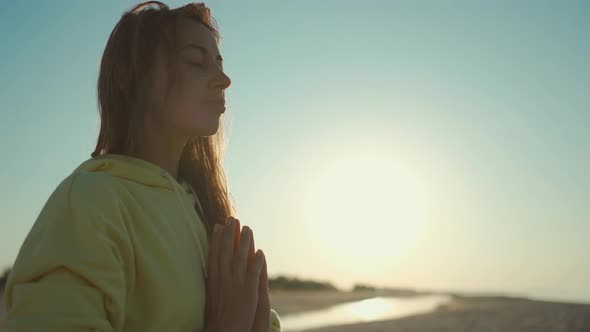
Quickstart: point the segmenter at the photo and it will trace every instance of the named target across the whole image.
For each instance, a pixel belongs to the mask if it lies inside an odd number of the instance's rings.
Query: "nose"
[[[221,68],[220,67],[219,74],[212,80],[211,84],[211,88],[224,90],[228,88],[231,84],[231,79],[225,74]]]

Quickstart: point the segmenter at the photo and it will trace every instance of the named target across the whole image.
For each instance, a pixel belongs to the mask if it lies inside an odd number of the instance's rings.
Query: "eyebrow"
[[[209,53],[208,49],[203,46],[195,44],[186,44],[181,50],[181,51],[187,48],[189,48],[199,50],[207,54]],[[223,60],[222,56],[218,54],[215,59],[223,62]]]

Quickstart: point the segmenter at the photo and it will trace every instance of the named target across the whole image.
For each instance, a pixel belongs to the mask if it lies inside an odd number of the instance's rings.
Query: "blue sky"
[[[224,165],[241,220],[253,227],[257,245],[267,253],[270,273],[328,280],[345,289],[357,281],[385,286],[515,293],[590,302],[590,241],[590,130],[590,65],[589,61],[590,3],[586,1],[354,1],[247,1],[208,1],[222,36],[220,48],[232,85],[227,91],[229,139]],[[94,147],[98,125],[95,88],[100,58],[109,34],[123,12],[137,2],[115,0],[96,2],[60,1],[44,2],[18,1],[0,12],[1,61],[0,66],[0,151],[3,157],[0,169],[0,266],[9,266],[46,200],[60,181],[89,156]],[[174,1],[167,3],[174,8],[186,2]]]

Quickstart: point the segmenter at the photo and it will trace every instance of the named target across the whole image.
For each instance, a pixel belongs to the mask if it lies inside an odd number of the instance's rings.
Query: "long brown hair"
[[[92,157],[109,153],[124,154],[137,148],[137,139],[139,130],[136,119],[140,118],[148,103],[149,90],[152,83],[153,66],[157,48],[161,44],[168,54],[169,64],[177,62],[176,31],[180,18],[189,18],[203,24],[212,32],[219,45],[220,39],[216,22],[210,13],[210,9],[203,3],[191,3],[175,9],[171,9],[160,1],[147,1],[136,5],[125,12],[111,33],[102,56],[97,86],[98,108],[101,121],[97,144]],[[224,147],[222,126],[215,135],[202,137],[194,136],[189,139],[181,155],[179,166],[179,178],[183,179],[191,185],[201,204],[202,210],[195,204],[195,209],[203,221],[210,237],[215,223],[223,223],[228,215],[234,215],[234,208],[227,190],[226,178],[221,163]],[[168,92],[173,83],[169,80]]]

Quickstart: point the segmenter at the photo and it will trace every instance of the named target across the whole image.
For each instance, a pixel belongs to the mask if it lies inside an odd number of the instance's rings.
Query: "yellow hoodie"
[[[204,225],[193,207],[195,203],[200,204],[188,184],[179,182],[159,166],[144,160],[123,155],[109,154],[86,160],[60,183],[49,198],[23,243],[8,278],[4,296],[6,329],[11,332],[32,331],[91,331],[96,332],[119,331],[197,332],[204,328],[204,320],[208,242]],[[281,332],[279,316],[272,308],[270,332]]]

